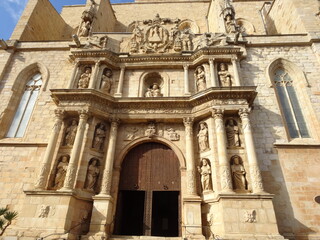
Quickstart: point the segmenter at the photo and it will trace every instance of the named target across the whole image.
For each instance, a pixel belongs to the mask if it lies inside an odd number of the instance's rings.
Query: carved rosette
[[[188,137],[192,137],[193,135],[193,124],[194,118],[190,117],[185,117],[187,118],[183,118],[183,122],[185,127],[186,136]]]

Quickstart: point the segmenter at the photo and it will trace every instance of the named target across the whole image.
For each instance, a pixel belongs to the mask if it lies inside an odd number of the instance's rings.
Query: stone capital
[[[65,115],[65,111],[62,109],[56,109],[54,110],[55,116],[55,117],[57,120],[61,120],[62,121]]]
[[[209,64],[212,65],[214,64],[215,58],[210,58],[209,60]]]
[[[189,64],[183,64],[183,66],[184,70],[188,70],[189,66]]]
[[[212,111],[212,115],[214,118],[215,119],[223,119],[224,111],[224,109],[217,109],[213,108]]]
[[[241,119],[248,118],[249,116],[250,111],[251,113],[251,108],[240,108],[239,111],[239,117],[240,115]]]
[[[80,120],[83,119],[83,120],[87,120],[89,116],[89,110],[85,109],[82,109],[78,111]]]
[[[192,117],[185,117],[184,119],[183,117],[183,122],[185,127],[192,127],[193,126],[194,118]]]

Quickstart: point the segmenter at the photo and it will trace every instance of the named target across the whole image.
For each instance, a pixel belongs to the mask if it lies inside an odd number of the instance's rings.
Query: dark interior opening
[[[115,234],[122,235],[132,235],[139,236],[143,235],[143,229],[144,209],[145,191],[120,191],[118,200],[118,204],[119,208],[118,208],[116,220],[115,225]]]
[[[153,199],[152,206],[152,222],[151,235],[154,236],[175,237],[179,236],[178,209],[179,204],[178,203],[179,195],[179,191],[154,191],[152,199]]]

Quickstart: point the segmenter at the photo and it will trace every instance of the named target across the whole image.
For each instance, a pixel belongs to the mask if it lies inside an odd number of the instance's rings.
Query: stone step
[[[109,240],[183,240],[183,238],[181,237],[169,237],[151,236],[126,236],[114,235],[110,237]]]

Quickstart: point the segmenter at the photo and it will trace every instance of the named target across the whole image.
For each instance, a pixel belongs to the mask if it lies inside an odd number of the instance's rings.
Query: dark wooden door
[[[143,192],[144,196],[144,203],[139,205],[134,211],[138,211],[143,206],[143,235],[173,236],[174,235],[178,236],[179,232],[178,227],[179,217],[179,213],[163,216],[156,209],[152,210],[153,206],[155,208],[163,207],[166,203],[175,204],[177,212],[179,212],[179,206],[180,180],[180,167],[178,159],[174,152],[168,147],[159,143],[150,142],[139,145],[131,150],[124,159],[122,166],[119,189],[115,229],[115,234],[127,235],[135,235],[133,230],[131,234],[126,230],[119,230],[123,228],[118,226],[125,224],[122,219],[130,216],[123,217],[124,209],[128,209],[123,198],[129,191]],[[161,232],[160,228],[156,229],[155,221],[160,221],[160,218],[166,225],[165,221],[171,222],[170,226],[176,226],[174,230],[172,229]],[[129,221],[139,221],[133,216],[141,216],[141,213],[133,213]],[[159,192],[168,192],[168,194],[162,194]]]

